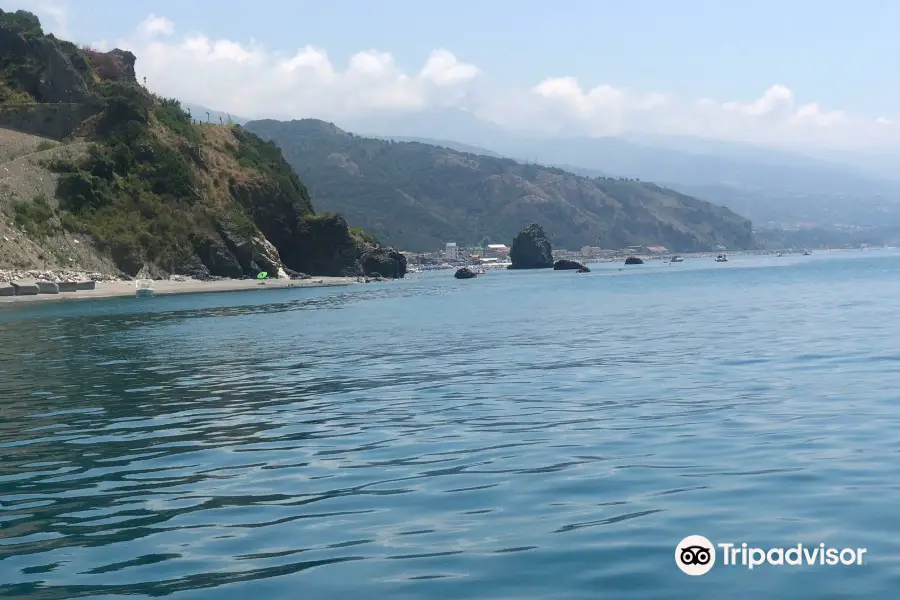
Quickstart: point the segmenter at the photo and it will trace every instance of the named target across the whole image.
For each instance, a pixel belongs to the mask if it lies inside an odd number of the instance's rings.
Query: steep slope
[[[88,144],[80,143],[65,145],[32,135],[0,129],[0,269],[26,269],[75,270],[113,274],[118,271],[111,259],[96,251],[93,245],[82,243],[78,235],[66,231],[50,221],[52,214],[51,207],[59,175],[49,170],[46,165],[52,160],[71,160],[80,156],[87,150]]]
[[[248,122],[245,128],[275,142],[324,208],[344,213],[351,224],[361,226],[392,245],[418,251],[434,250],[448,241],[476,243],[484,239],[509,242],[522,227],[532,222],[542,223],[555,247],[577,248],[588,244],[611,248],[640,244],[661,244],[678,251],[710,250],[721,244],[729,248],[754,247],[750,222],[726,209],[652,184],[613,179],[581,177],[560,169],[520,163],[507,159],[461,153],[450,149],[414,142],[396,142],[358,137],[322,121],[308,119],[289,123],[267,120]]]
[[[262,270],[286,278],[291,270],[317,275],[351,275],[376,272],[388,276],[404,276],[405,258],[361,232],[352,232],[341,215],[315,213],[308,191],[274,145],[237,126],[196,125],[177,101],[158,98],[134,80],[134,56],[120,50],[104,53],[79,50],[72,45],[44,35],[35,16],[23,11],[0,14],[0,90],[8,101],[0,101],[0,119],[48,130],[47,121],[87,116],[68,128],[79,141],[51,150],[41,150],[41,142],[15,150],[15,143],[1,150],[9,192],[0,194],[0,209],[15,226],[16,242],[3,241],[20,248],[9,261],[19,268],[40,268],[50,255],[67,267],[76,261],[69,248],[57,248],[63,240],[76,239],[92,248],[94,261],[132,276],[143,270],[160,276],[172,273],[203,277],[214,276],[235,277],[254,276]],[[66,95],[74,94],[71,110],[57,110],[64,84]],[[9,131],[0,141],[18,139]],[[38,117],[18,119],[22,114]]]

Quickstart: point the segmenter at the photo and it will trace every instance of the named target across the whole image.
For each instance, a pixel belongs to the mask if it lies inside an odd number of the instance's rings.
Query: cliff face
[[[135,82],[133,54],[119,50],[105,53],[78,50],[73,45],[42,34],[39,23],[27,13],[0,13],[1,103],[31,101],[36,105],[70,100],[97,108],[78,127],[78,135],[96,142],[84,146],[79,153],[44,155],[46,141],[33,145],[33,156],[19,155],[14,159],[53,173],[52,181],[58,181],[53,194],[0,194],[0,211],[10,215],[33,244],[50,248],[51,240],[77,236],[129,277],[137,274],[241,277],[254,276],[263,271],[286,278],[290,270],[315,275],[358,275],[374,273],[373,264],[401,277],[406,270],[403,256],[352,233],[342,217],[315,214],[308,191],[274,145],[238,127],[194,123],[176,101],[157,98]],[[365,258],[375,256],[390,262],[391,269]],[[54,260],[72,268],[71,257],[55,256]],[[22,254],[18,262],[33,260]]]
[[[58,103],[65,102],[87,102],[93,99],[90,90],[91,68],[86,58],[72,43],[59,40],[51,35],[44,35],[37,18],[23,10],[15,13],[0,12],[0,86],[4,101],[14,99],[20,102]]]

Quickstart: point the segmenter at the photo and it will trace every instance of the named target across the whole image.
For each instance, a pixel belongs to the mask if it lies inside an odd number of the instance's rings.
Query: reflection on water
[[[0,311],[0,374],[4,409],[0,438],[0,597],[48,599],[126,595],[233,598],[758,598],[892,598],[900,580],[895,547],[900,360],[892,327],[900,318],[900,257],[891,254],[849,260],[825,258],[783,266],[751,258],[722,265],[620,272],[603,266],[590,274],[497,272],[463,283],[444,272],[386,285],[276,291],[7,307]],[[703,578],[687,578],[673,564],[674,545],[688,534],[762,547],[818,543],[869,548],[864,567],[746,570],[717,567]]]

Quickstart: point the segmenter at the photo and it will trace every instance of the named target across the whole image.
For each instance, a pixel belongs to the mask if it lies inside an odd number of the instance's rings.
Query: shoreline
[[[324,287],[347,286],[357,283],[356,277],[314,277],[309,279],[292,280],[268,279],[263,283],[256,280],[231,280],[205,281],[187,280],[183,281],[169,280],[153,281],[154,297],[162,296],[205,293],[218,293],[280,289]],[[97,281],[95,289],[53,294],[43,294],[20,296],[0,296],[0,304],[13,304],[22,302],[65,301],[135,297],[136,289],[134,281]]]

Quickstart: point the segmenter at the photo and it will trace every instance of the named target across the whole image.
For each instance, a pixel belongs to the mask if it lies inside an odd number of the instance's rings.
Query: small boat
[[[676,255],[671,258],[670,262],[675,263],[679,263],[684,261],[683,257]]]
[[[803,256],[807,256],[811,255],[811,252],[807,251],[806,250],[803,254]]]
[[[722,254],[721,254],[716,257],[715,262],[727,262],[727,258],[726,255]]]
[[[137,298],[143,298],[154,297],[155,293],[153,286],[153,281],[148,279],[141,279],[136,281],[136,292],[135,294]]]

